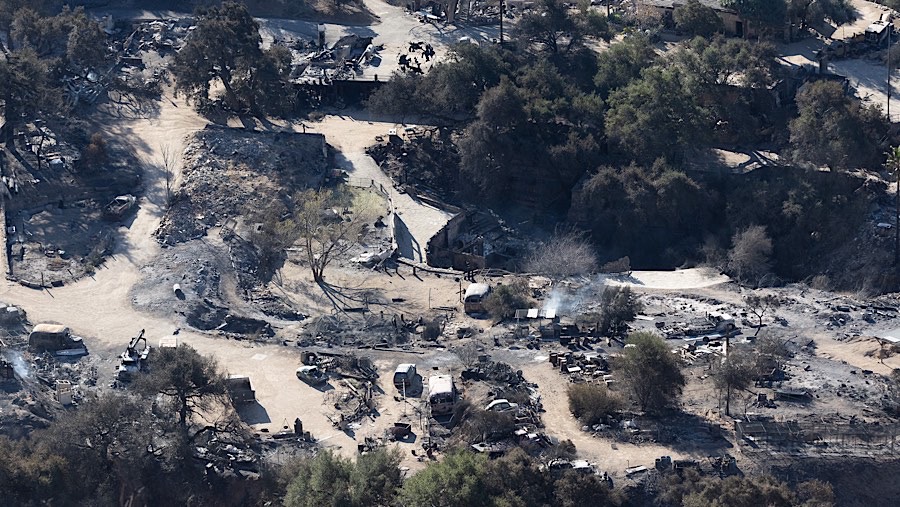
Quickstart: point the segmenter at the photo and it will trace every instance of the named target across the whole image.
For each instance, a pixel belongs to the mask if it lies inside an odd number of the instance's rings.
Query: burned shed
[[[31,349],[37,351],[49,351],[59,353],[71,352],[73,354],[79,354],[86,353],[86,348],[81,338],[72,335],[68,327],[54,324],[37,324],[29,335],[28,343]]]
[[[504,221],[489,211],[465,210],[455,216],[429,240],[427,247],[427,263],[435,267],[451,268],[466,271],[489,268],[509,268],[509,265],[521,249],[514,231],[506,225]]]

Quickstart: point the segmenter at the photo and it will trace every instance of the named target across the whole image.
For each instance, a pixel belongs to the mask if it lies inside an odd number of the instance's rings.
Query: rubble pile
[[[202,445],[195,447],[193,454],[194,459],[205,464],[205,468],[208,474],[214,474],[223,478],[237,478],[255,480],[259,478],[260,460],[258,452],[245,443],[238,441],[225,441],[213,436]]]
[[[222,226],[227,219],[253,211],[271,208],[273,200],[288,199],[295,192],[323,182],[327,165],[327,152],[324,137],[317,134],[279,133],[264,133],[207,126],[205,130],[195,133],[188,143],[183,155],[183,183],[155,234],[161,243],[170,246],[204,236],[209,228]]]
[[[301,84],[328,84],[335,80],[347,80],[363,73],[363,68],[375,61],[380,61],[379,51],[383,50],[383,45],[374,45],[372,37],[361,36],[354,34],[349,34],[342,37],[329,47],[322,47],[314,41],[284,41],[286,46],[291,52],[294,58],[294,64],[291,71],[290,77],[293,82]]]
[[[380,348],[398,347],[409,348],[417,326],[416,321],[367,313],[362,316],[343,314],[317,316],[308,320],[304,328],[297,336],[297,346],[303,346],[339,347]]]
[[[470,380],[487,381],[501,384],[505,387],[517,387],[521,384],[525,383],[521,370],[514,371],[508,363],[489,361],[480,363],[462,371],[461,375],[464,380]]]
[[[326,392],[326,400],[334,410],[326,415],[335,427],[343,431],[351,431],[359,428],[358,421],[366,417],[373,416],[377,412],[374,397],[374,383],[366,381],[356,383],[351,379],[343,379],[336,384],[340,388]]]
[[[293,308],[282,298],[276,295],[264,284],[259,275],[259,257],[256,249],[251,242],[232,233],[228,233],[222,236],[228,248],[228,253],[237,279],[238,287],[242,292],[243,299],[250,303],[264,314],[285,320],[302,320],[307,317]]]
[[[59,286],[91,272],[111,249],[114,228],[119,224],[103,221],[103,206],[118,195],[133,192],[140,182],[139,165],[133,163],[133,153],[121,145],[117,139],[106,139],[106,161],[87,160],[80,155],[86,140],[88,126],[77,120],[62,124],[53,121],[34,120],[16,130],[10,147],[0,149],[1,182],[7,188],[9,196],[5,202],[10,269],[10,276],[28,286]]]
[[[376,138],[377,143],[365,150],[392,180],[397,188],[414,187],[417,192],[430,193],[447,199],[451,197],[450,192],[457,182],[458,176],[455,171],[450,169],[458,167],[459,154],[453,141],[454,131],[448,128],[411,128],[394,135],[389,135],[387,139]]]

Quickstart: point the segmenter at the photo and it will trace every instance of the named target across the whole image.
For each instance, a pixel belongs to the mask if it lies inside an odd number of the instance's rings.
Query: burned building
[[[479,270],[489,268],[510,268],[513,260],[517,257],[521,248],[513,230],[505,225],[504,221],[491,212],[475,210],[463,210],[455,216],[429,240],[427,247],[428,264],[435,267],[450,268],[463,271]]]

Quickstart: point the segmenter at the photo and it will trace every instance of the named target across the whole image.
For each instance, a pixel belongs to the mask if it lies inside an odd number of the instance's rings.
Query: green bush
[[[509,284],[497,286],[484,301],[484,305],[489,314],[498,319],[510,318],[514,315],[516,310],[522,308],[526,308],[528,304],[526,293],[527,288],[523,282],[518,281]]]

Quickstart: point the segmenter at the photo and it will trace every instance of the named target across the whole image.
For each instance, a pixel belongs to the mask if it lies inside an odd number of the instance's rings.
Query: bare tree
[[[726,415],[730,415],[730,404],[734,390],[742,390],[747,388],[755,375],[753,358],[743,350],[737,350],[733,353],[729,353],[718,365],[712,375],[716,386],[721,392],[724,391],[726,404],[725,410]]]
[[[770,266],[770,259],[773,249],[772,241],[764,226],[755,225],[747,228],[735,234],[732,239],[732,247],[728,254],[728,269],[739,281],[746,282],[752,280],[758,280],[769,272]]]
[[[180,161],[180,157],[178,153],[174,151],[169,143],[163,143],[160,147],[160,152],[162,157],[163,167],[165,174],[165,207],[167,210],[171,203],[172,193],[172,187],[174,183],[174,171],[176,166]]]
[[[259,272],[262,279],[267,280],[274,276],[280,268],[285,258],[285,250],[296,242],[300,235],[299,229],[285,207],[280,202],[276,202],[262,210],[251,209],[250,211],[260,224],[250,233],[250,239],[258,251]]]
[[[369,205],[352,202],[352,194],[344,195],[328,190],[315,190],[309,189],[298,194],[295,198],[296,205],[293,222],[298,229],[299,237],[315,282],[320,285],[324,284],[324,272],[328,265],[337,257],[351,249],[357,242],[359,236],[374,217],[375,210]]]
[[[479,362],[479,357],[481,353],[479,352],[477,344],[474,342],[469,342],[453,349],[453,353],[459,358],[461,363],[466,367],[471,367],[475,365]]]
[[[758,325],[754,336],[758,335],[763,325],[763,318],[765,314],[778,308],[781,304],[779,299],[773,294],[760,295],[758,294],[751,294],[743,298],[750,312],[758,318]]]
[[[596,271],[598,263],[595,251],[583,232],[572,230],[557,230],[548,242],[542,244],[535,248],[524,263],[525,270],[532,273],[539,273],[557,279],[578,275],[590,274]]]

